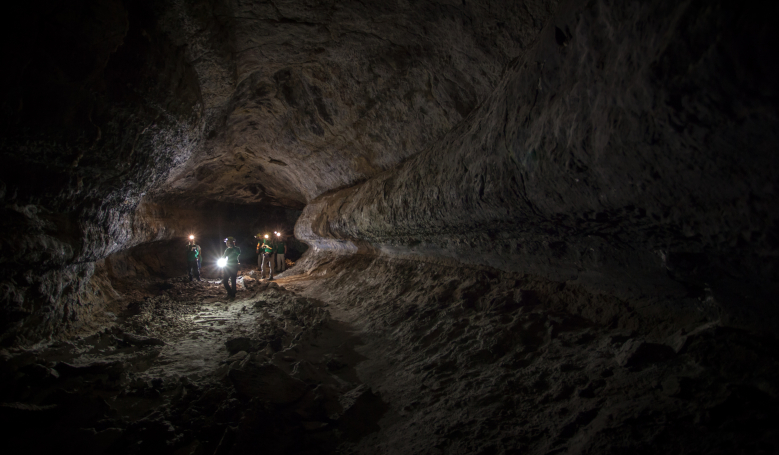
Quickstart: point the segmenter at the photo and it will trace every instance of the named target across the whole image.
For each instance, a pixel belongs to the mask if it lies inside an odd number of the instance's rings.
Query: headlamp
[[[219,260],[218,258],[217,265],[220,267],[225,267],[227,263],[227,258],[220,258]]]
[[[190,235],[189,238],[190,240],[194,240],[194,235]]]

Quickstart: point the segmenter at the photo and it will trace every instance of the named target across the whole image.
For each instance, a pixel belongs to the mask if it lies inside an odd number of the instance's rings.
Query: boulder
[[[327,368],[321,364],[313,364],[305,360],[301,360],[294,365],[292,376],[308,384],[316,385],[317,384],[323,384],[340,385],[341,381],[332,375],[328,373]]]
[[[378,394],[374,394],[371,389],[364,385],[361,385],[341,396],[340,402],[341,406],[344,410],[339,420],[339,427],[343,432],[345,438],[353,440],[358,440],[371,433],[380,430],[378,422],[390,407],[384,402]]]
[[[225,343],[227,349],[231,356],[241,351],[251,352],[255,352],[263,347],[263,343],[257,340],[254,340],[247,337],[237,337],[239,338],[228,339]]]
[[[270,363],[266,363],[259,365],[250,361],[241,364],[238,368],[234,368],[229,371],[228,376],[239,393],[245,397],[258,398],[263,401],[275,404],[286,404],[294,402],[302,396],[307,390],[306,384],[299,380],[292,377],[276,366]]]

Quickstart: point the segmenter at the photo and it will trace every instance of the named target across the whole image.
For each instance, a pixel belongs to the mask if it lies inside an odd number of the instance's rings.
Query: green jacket
[[[283,254],[285,254],[285,250],[286,250],[284,242],[279,240],[275,242],[275,244],[274,253]]]
[[[228,247],[224,252],[222,256],[227,258],[227,265],[237,265],[239,262],[239,256],[241,253],[240,247]]]
[[[261,246],[261,251],[264,253],[273,253],[274,249],[274,248],[271,241],[264,241],[262,245]]]
[[[192,245],[188,244],[187,247],[187,261],[194,261],[198,259],[199,255],[199,246],[197,245]]]

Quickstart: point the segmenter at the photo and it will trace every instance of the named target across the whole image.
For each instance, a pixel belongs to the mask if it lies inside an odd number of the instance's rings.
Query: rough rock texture
[[[0,185],[3,227],[2,246],[3,338],[15,335],[22,325],[33,339],[52,334],[59,326],[89,315],[93,302],[88,301],[88,283],[95,261],[121,249],[125,243],[134,241],[130,227],[136,217],[135,211],[143,195],[165,179],[171,168],[187,160],[203,128],[202,109],[196,75],[182,53],[148,19],[153,10],[148,4],[88,1],[74,2],[30,2],[6,12],[3,29],[5,46],[0,129],[0,153],[3,163]]]
[[[11,348],[0,352],[0,427],[21,423],[19,439],[42,452],[111,453],[269,453],[777,453],[777,293],[779,289],[777,65],[779,5],[725,0],[571,1],[448,0],[392,1],[55,0],[26,2],[5,14],[0,86],[0,343]],[[219,255],[228,234],[252,252],[258,230],[288,229],[302,209],[295,235],[313,247],[281,280],[286,289],[252,278],[248,261],[240,272],[238,301],[226,302],[214,268],[203,267],[211,281],[190,283],[183,276],[183,237],[195,232],[209,260]]]
[[[497,84],[507,64],[527,48],[559,2],[544,0],[466,2],[402,1],[383,2],[338,1],[334,2],[273,1],[187,2],[173,4],[161,21],[175,43],[183,46],[199,79],[209,131],[204,144],[187,164],[178,171],[168,187],[175,194],[193,192],[221,200],[232,198],[249,203],[269,198],[298,208],[323,192],[352,184],[388,169],[432,144],[487,98]]]
[[[333,321],[320,301],[298,296],[273,283],[253,284],[239,291],[239,301],[226,302],[217,282],[199,283],[171,280],[162,295],[134,300],[116,326],[87,337],[28,350],[18,348],[0,351],[0,421],[9,434],[5,443],[23,453],[43,453],[54,450],[64,453],[255,453],[260,445],[265,453],[333,453],[340,441],[358,438],[377,429],[377,421],[386,410],[386,403],[353,375],[353,365],[363,358],[353,353],[354,341],[345,324]],[[248,350],[229,355],[232,347],[240,344]],[[162,339],[140,336],[135,333],[159,334]]]
[[[779,164],[775,150],[779,142],[774,59],[768,58],[779,43],[773,26],[763,18],[776,16],[776,8],[702,2],[654,2],[650,4],[610,2],[573,2],[546,25],[534,46],[510,65],[502,82],[490,98],[436,144],[391,171],[355,186],[322,196],[307,206],[296,228],[297,235],[321,249],[423,258],[452,258],[459,262],[492,266],[501,270],[540,273],[553,279],[588,284],[628,298],[703,296],[711,294],[733,324],[763,324],[769,331],[779,322],[772,299],[778,290],[776,229],[779,210],[775,194]]]
[[[551,281],[534,275],[500,272],[488,267],[452,267],[364,255],[333,257],[322,257],[309,273],[279,279],[280,284],[243,279],[236,301],[227,302],[219,282],[168,281],[155,297],[136,292],[116,327],[70,343],[57,343],[33,350],[15,349],[0,352],[0,423],[17,430],[9,441],[34,453],[43,453],[66,442],[66,453],[255,453],[259,445],[269,454],[531,453],[776,453],[779,443],[776,431],[779,363],[776,339],[726,326],[702,306],[680,310],[672,306],[644,305],[592,293],[582,286]]]
[[[229,204],[278,204],[298,209],[323,192],[354,183],[391,168],[435,142],[490,95],[510,61],[526,50],[557,5],[555,1],[433,2],[174,2],[81,0],[77,2],[28,2],[7,12],[4,42],[16,44],[4,48],[0,106],[3,167],[0,188],[3,211],[3,330],[7,343],[19,336],[39,339],[56,333],[59,321],[74,325],[87,318],[95,305],[83,302],[95,261],[141,243],[179,236],[180,207],[203,207],[200,202],[214,200]],[[31,282],[21,275],[42,268],[51,273],[34,273]],[[167,216],[158,219],[145,208],[152,206]]]
[[[309,275],[284,279],[284,286],[305,296],[324,296],[334,316],[348,323],[360,339],[356,350],[364,359],[355,365],[357,376],[389,405],[377,427],[353,444],[346,444],[354,453],[419,454],[530,453],[777,453],[779,440],[773,421],[777,419],[779,359],[776,355],[777,338],[730,327],[701,305],[681,309],[671,304],[644,305],[592,293],[581,285],[560,283],[528,274],[508,273],[485,267],[462,268],[364,255],[321,258]]]

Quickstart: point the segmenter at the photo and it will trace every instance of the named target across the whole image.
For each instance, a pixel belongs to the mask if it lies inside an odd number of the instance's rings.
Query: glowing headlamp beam
[[[220,267],[225,267],[227,263],[227,258],[220,258],[219,260],[218,258],[217,265]]]

